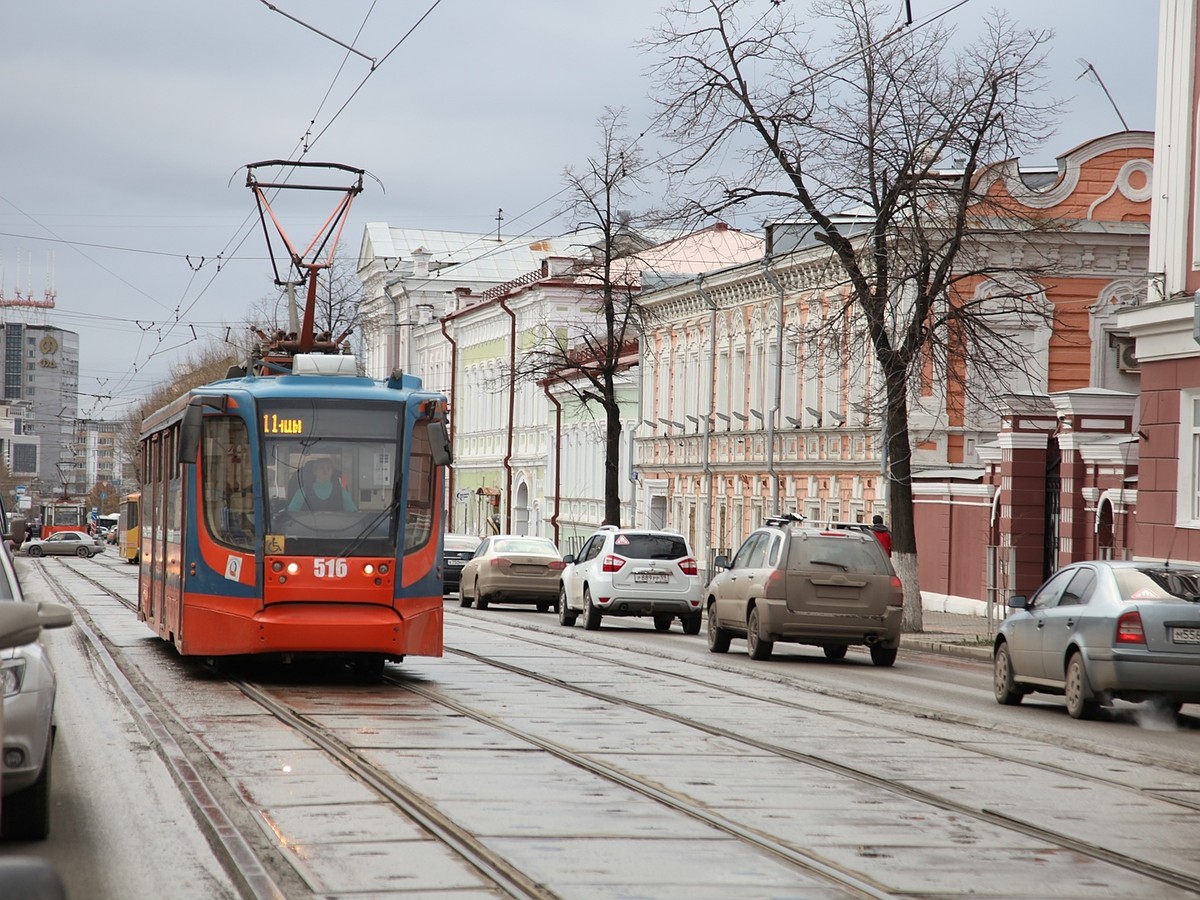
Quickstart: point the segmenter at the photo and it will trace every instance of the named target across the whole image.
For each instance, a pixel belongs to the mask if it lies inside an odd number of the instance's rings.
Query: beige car
[[[807,527],[795,516],[772,518],[749,536],[731,561],[719,555],[714,564],[721,570],[708,585],[706,596],[708,646],[711,652],[726,653],[733,638],[746,638],[749,656],[759,661],[770,658],[775,642],[789,642],[821,646],[829,659],[843,659],[850,645],[867,645],[874,665],[889,666],[895,662],[900,642],[903,595],[901,583],[880,543],[870,534],[854,530]]]
[[[541,613],[549,610],[557,603],[561,573],[565,566],[554,543],[546,538],[510,535],[496,535],[484,539],[463,567],[460,576],[460,602],[463,607],[471,607],[473,603],[480,609],[487,609],[490,603],[533,603]]]

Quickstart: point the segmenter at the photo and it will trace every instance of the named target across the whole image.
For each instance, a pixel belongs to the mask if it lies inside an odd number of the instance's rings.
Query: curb
[[[993,654],[991,646],[985,645],[960,643],[902,635],[901,640],[901,650],[905,649],[990,662]]]

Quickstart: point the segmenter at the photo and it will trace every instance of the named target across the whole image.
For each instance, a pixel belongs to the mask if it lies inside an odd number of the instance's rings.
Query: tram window
[[[208,530],[218,540],[241,549],[252,550],[254,545],[252,473],[250,462],[249,435],[243,420],[233,417],[209,417],[204,422],[202,443],[204,512]]]
[[[413,429],[409,455],[406,515],[404,538],[405,552],[424,546],[428,541],[432,532],[435,477],[436,471],[426,422],[417,422]]]

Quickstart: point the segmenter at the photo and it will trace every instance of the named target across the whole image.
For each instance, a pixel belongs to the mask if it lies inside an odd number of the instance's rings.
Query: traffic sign
[[[461,489],[456,492],[455,498],[457,503],[464,503],[468,502],[472,494],[471,490]]]

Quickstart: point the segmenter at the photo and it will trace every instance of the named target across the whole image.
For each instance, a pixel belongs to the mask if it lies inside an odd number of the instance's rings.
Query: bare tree
[[[1035,251],[998,257],[988,246],[1000,234],[1010,244],[1059,227],[996,205],[989,196],[989,165],[1013,158],[1015,145],[1036,146],[1047,138],[1051,104],[1038,105],[1045,46],[1052,34],[1018,29],[1001,13],[994,13],[978,39],[954,51],[954,34],[937,22],[914,26],[895,19],[898,4],[859,0],[824,0],[813,7],[820,38],[805,32],[788,5],[747,0],[694,0],[664,11],[663,24],[646,43],[662,54],[654,72],[665,134],[682,147],[669,164],[674,187],[694,213],[714,215],[737,207],[808,224],[813,237],[828,248],[834,274],[826,303],[846,305],[825,320],[867,340],[885,418],[893,560],[905,587],[904,629],[920,632],[922,621],[912,502],[909,403],[914,380],[932,375],[960,392],[988,379],[968,378],[964,358],[1003,381],[1026,366],[1029,356],[1012,319],[1047,317],[1048,305],[1028,302],[1043,266]]]
[[[598,121],[600,132],[599,152],[580,172],[568,167],[564,173],[569,198],[563,213],[571,217],[576,227],[600,235],[576,268],[576,282],[584,292],[581,313],[565,341],[554,328],[545,328],[538,343],[520,360],[517,377],[555,383],[586,407],[598,407],[604,424],[604,482],[605,522],[619,526],[621,517],[619,470],[622,426],[618,392],[620,374],[635,358],[639,329],[635,299],[638,289],[637,253],[652,243],[636,235],[628,205],[642,192],[638,173],[645,164],[625,129],[622,110],[607,108]]]

